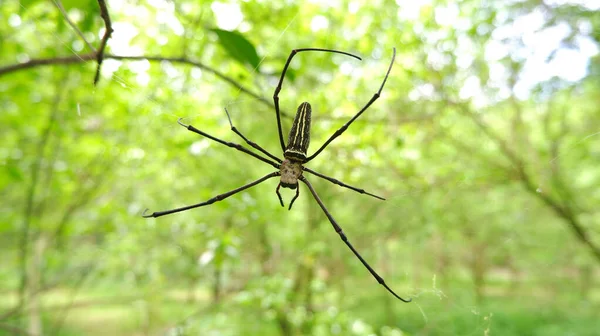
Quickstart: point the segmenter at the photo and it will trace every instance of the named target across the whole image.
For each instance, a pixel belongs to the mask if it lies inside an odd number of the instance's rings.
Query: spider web
[[[463,304],[458,298],[439,289],[437,276],[434,272],[431,277],[431,285],[427,287],[413,288],[411,292],[414,307],[419,311],[424,327],[430,326],[443,335],[447,325],[442,325],[441,322],[452,324],[457,322],[444,320],[445,311],[458,311],[473,318],[473,330],[472,335],[486,335],[495,331],[491,327],[494,311],[482,310],[475,305]],[[205,112],[190,112],[184,115],[171,112],[164,100],[155,97],[154,93],[149,92],[144,99],[132,103],[130,107],[134,110],[138,108],[148,108],[153,110],[160,111],[159,118],[145,120],[137,122],[136,127],[143,129],[146,123],[161,123],[166,128],[174,132],[180,131],[180,126],[173,122],[181,117],[192,122],[201,116],[205,116]],[[144,76],[145,62],[131,62],[120,64],[118,69],[111,71],[111,62],[107,60],[104,65],[103,75],[100,81],[111,82],[106,86],[116,84],[121,86],[124,91],[135,92],[146,90],[145,86],[129,81],[119,74],[120,69],[127,68],[138,68],[142,82]],[[248,98],[239,90],[228,100],[222,104],[230,110],[236,127],[242,113],[247,116],[249,112],[242,112],[247,105],[253,105],[259,101],[254,98]],[[265,43],[263,57],[260,65],[269,57],[278,50],[278,46],[281,39],[300,30],[298,26],[297,13],[285,27],[279,27],[281,32],[278,38],[271,42]],[[588,134],[582,135],[579,141],[562,149],[560,153],[547,162],[548,168],[541,172],[551,172],[551,164],[558,159],[569,155],[573,149],[589,141],[598,141],[599,131]],[[277,154],[277,137],[274,126],[273,111],[264,107],[259,119],[271,128],[268,138],[273,139],[268,150]],[[392,196],[382,207],[394,207],[425,191],[414,189],[398,193]],[[335,242],[340,256],[347,259],[354,258],[340,242],[336,242],[337,238],[334,233],[330,232],[331,239],[327,242]],[[61,46],[62,50],[79,56],[80,52],[75,50],[68,42],[61,39],[59,35],[55,34],[57,45]],[[467,177],[457,181],[454,186],[446,191],[445,196],[451,198],[463,185],[467,185]],[[333,32],[329,37],[330,45],[319,47],[335,48],[337,32],[343,28],[328,26]],[[269,99],[272,94],[272,87],[259,83],[261,96]],[[430,303],[424,304],[420,301],[425,297],[437,299],[444,309],[434,306]],[[370,89],[353,102],[358,105],[372,94]],[[72,109],[78,115],[84,115],[94,112],[82,110],[80,103]],[[228,129],[226,117],[223,112],[219,124],[224,130]],[[350,68],[348,78],[353,78],[361,64]],[[381,55],[378,61],[383,64],[374,68],[379,69],[386,67],[385,55]],[[310,65],[322,70],[324,60],[320,57],[320,61]],[[207,142],[199,139],[196,145],[200,152]],[[359,236],[356,229],[348,229],[350,238]],[[357,325],[354,326],[358,329],[368,328],[360,325],[361,317],[355,316]],[[369,80],[375,84],[369,88],[375,88],[379,82],[378,75]],[[241,159],[233,159],[234,165],[243,165],[245,161]],[[292,113],[295,106],[290,106],[288,99],[285,110]],[[283,90],[292,90],[293,84],[288,82]],[[386,99],[386,91],[391,89],[388,84],[380,101]],[[118,36],[123,32],[116,28],[112,36]],[[375,283],[371,281],[374,291],[381,290]],[[256,68],[250,72],[249,76],[253,77],[258,70]],[[544,242],[528,242],[532,244],[543,246]],[[142,139],[140,146],[151,144]],[[218,108],[214,107],[215,115],[221,113]],[[242,143],[237,139],[229,137],[231,141]],[[319,140],[314,140],[312,148],[319,142]],[[131,168],[136,169],[141,167],[133,164]],[[402,279],[407,277],[396,275],[396,278]],[[378,270],[382,276],[386,277],[383,271]],[[87,61],[86,64],[94,64],[94,61]],[[369,277],[368,273],[364,272],[363,277]],[[395,71],[401,67],[396,63]],[[118,8],[112,7],[108,10],[118,10]],[[378,109],[378,102],[372,108]],[[351,128],[348,132],[352,133],[355,129]],[[135,209],[131,212],[136,212],[142,209]],[[311,201],[305,197],[304,202]],[[331,230],[328,226],[324,231]],[[288,119],[284,124],[290,124]],[[110,40],[109,47],[113,48]],[[107,77],[106,72],[112,73]],[[306,60],[303,64],[310,64]],[[332,73],[337,69],[330,69]],[[96,93],[93,88],[91,94]],[[150,133],[143,136],[150,137]],[[366,252],[363,246],[362,253]],[[342,221],[341,226],[346,227]],[[150,81],[156,79],[150,77]],[[368,113],[362,117],[368,117]],[[307,60],[310,56],[305,55]],[[332,211],[335,217],[336,212]],[[542,192],[544,188],[540,186]],[[507,236],[507,240],[512,238]],[[253,135],[245,134],[251,137]],[[380,71],[376,73],[384,73]],[[351,191],[343,191],[349,193]]]

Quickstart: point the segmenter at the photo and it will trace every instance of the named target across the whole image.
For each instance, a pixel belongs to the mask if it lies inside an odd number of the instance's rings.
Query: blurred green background
[[[600,325],[600,18],[598,1],[386,1],[109,1],[107,5],[114,32],[108,41],[97,86],[93,84],[97,66],[95,56],[105,30],[98,1],[3,0],[0,4],[0,136],[0,335],[599,335]],[[362,62],[334,54],[302,53],[293,60],[281,93],[284,132],[288,133],[297,104],[308,100],[314,108],[311,153],[368,101],[379,87],[396,47],[397,58],[381,98],[308,167],[388,199],[382,202],[311,176],[307,176],[352,243],[400,296],[414,299],[408,305],[397,300],[383,289],[343,244],[304,185],[292,211],[281,207],[275,194],[276,178],[210,206],[156,219],[141,219],[142,210],[158,211],[200,202],[272,172],[273,167],[187,131],[176,123],[178,118],[226,141],[242,142],[230,129],[224,110],[228,109],[238,130],[280,157],[272,94],[290,50],[303,47],[334,48],[362,55]],[[295,193],[286,188],[282,194],[287,205]]]

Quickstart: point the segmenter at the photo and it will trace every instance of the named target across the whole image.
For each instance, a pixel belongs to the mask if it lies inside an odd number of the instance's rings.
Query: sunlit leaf
[[[239,32],[222,30],[214,28],[209,30],[217,34],[220,45],[226,50],[229,55],[244,65],[248,65],[255,69],[259,69],[260,60],[254,45]]]

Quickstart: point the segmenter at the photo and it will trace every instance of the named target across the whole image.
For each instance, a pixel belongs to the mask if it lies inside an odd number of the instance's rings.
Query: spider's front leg
[[[279,164],[261,156],[253,152],[238,144],[222,140],[207,133],[198,129],[192,125],[188,125],[181,122],[182,118],[179,118],[177,121],[179,125],[187,129],[187,130],[200,135],[221,144],[245,153],[251,156],[272,166],[276,169],[280,169],[280,164]]]
[[[278,131],[279,138],[281,147],[283,152],[287,151],[286,150],[286,145],[284,141],[281,123],[281,113],[279,103],[279,94],[282,88],[283,83],[286,73],[291,62],[295,55],[301,52],[306,52],[310,51],[331,53],[335,53],[345,55],[356,59],[361,60],[361,58],[357,56],[347,52],[332,49],[314,48],[300,48],[298,49],[293,49],[290,54],[284,66],[277,86],[274,91],[273,97],[275,109]]]
[[[393,48],[393,53],[391,61],[385,76],[381,85],[379,89],[372,97],[363,107],[359,112],[355,114],[352,118],[341,127],[337,130],[330,137],[317,151],[313,153],[310,157],[306,158],[305,163],[309,162],[313,159],[322,151],[334,140],[346,131],[351,124],[358,118],[379,98],[389,76],[393,66],[395,60],[396,54],[396,50],[397,49]]]
[[[252,147],[258,150],[277,162],[280,163],[283,161],[266,150],[256,143],[250,140],[241,133],[233,124],[227,108],[225,108],[225,111],[228,118],[228,120],[230,124],[231,130],[239,136],[248,144]]]

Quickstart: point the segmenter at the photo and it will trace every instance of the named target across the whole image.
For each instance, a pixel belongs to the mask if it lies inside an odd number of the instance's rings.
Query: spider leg
[[[251,156],[272,166],[277,169],[281,169],[279,164],[261,156],[253,152],[238,144],[222,140],[208,134],[198,129],[191,125],[182,124],[181,119],[183,118],[179,118],[177,122],[182,126],[189,130],[189,131],[193,132],[229,147],[234,148]]]
[[[355,55],[345,52],[331,49],[311,48],[301,48],[292,50],[286,62],[282,71],[280,79],[274,93],[273,97],[275,108],[278,130],[279,134],[279,138],[281,146],[283,152],[285,152],[286,148],[282,132],[279,102],[279,94],[282,88],[283,81],[288,68],[290,63],[292,59],[297,53],[307,51],[318,51],[323,52],[336,53],[346,55],[361,60],[361,58]]]
[[[154,212],[152,214],[146,215],[147,209],[144,212],[142,216],[145,218],[155,217],[154,218],[179,212],[211,204],[220,201],[229,197],[244,190],[252,187],[266,180],[280,175],[279,171],[269,174],[257,180],[238,188],[222,194],[216,196],[204,202],[199,203],[174,209],[164,211]]]
[[[393,56],[386,74],[382,83],[379,89],[361,110],[350,120],[335,132],[315,153],[308,157],[304,163],[306,163],[313,159],[323,150],[335,139],[339,136],[365,111],[379,98],[385,84],[388,78],[392,68],[395,58],[396,54],[396,50],[394,47],[393,52]]]
[[[282,160],[270,153],[259,145],[245,137],[233,124],[230,116],[226,107],[225,109],[231,128],[231,130],[239,136],[247,143],[252,147],[258,150],[266,155],[270,158],[279,163],[283,162],[282,161]]]
[[[302,175],[299,179],[306,184],[315,199],[325,214],[328,218],[333,227],[338,234],[342,240],[350,249],[354,254],[368,270],[377,281],[383,286],[392,294],[397,298],[404,302],[409,302],[413,300],[411,299],[407,300],[402,298],[396,294],[393,290],[388,287],[383,278],[376,273],[372,268],[363,258],[348,240],[341,227],[337,223],[325,206],[308,180]]]
[[[307,172],[312,174],[329,181],[340,186],[350,189],[357,192],[361,194],[365,194],[381,200],[385,200],[385,198],[370,193],[365,191],[364,189],[357,188],[344,183],[336,179],[317,172],[311,169],[304,167],[303,166],[303,170]]]

